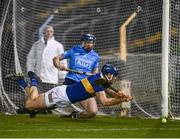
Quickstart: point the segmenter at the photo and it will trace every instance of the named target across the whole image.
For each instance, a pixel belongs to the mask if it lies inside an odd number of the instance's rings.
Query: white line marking
[[[120,128],[104,129],[100,129],[102,128],[96,129],[98,128],[94,129],[83,129],[85,128],[81,129],[70,129],[72,128],[66,129],[43,129],[39,128],[41,129],[10,129],[4,130],[6,129],[1,129],[0,132],[13,132],[24,131],[22,132],[27,131],[50,131],[65,132],[80,131],[95,131],[93,132],[98,131],[130,131],[145,130],[180,130],[179,128]]]

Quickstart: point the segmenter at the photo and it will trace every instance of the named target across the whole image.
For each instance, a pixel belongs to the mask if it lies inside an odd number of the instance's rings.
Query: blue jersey
[[[95,85],[94,81],[102,77],[101,76],[100,74],[94,74],[96,75],[92,75],[87,78],[82,79],[81,81],[72,85],[68,85],[66,89],[67,95],[69,99],[71,102],[72,103],[73,103],[87,99],[91,97],[95,96],[95,92],[103,91],[106,89],[102,86],[99,86]]]
[[[89,51],[91,52],[86,52],[82,46],[80,45],[75,45],[75,46],[64,53],[63,58],[65,59],[69,59],[69,68],[72,69],[84,72],[91,72],[96,68],[99,66],[99,55],[93,50]],[[66,78],[68,78],[78,82],[87,77],[87,75],[81,74],[77,74],[72,72],[68,72],[68,75],[67,73]]]

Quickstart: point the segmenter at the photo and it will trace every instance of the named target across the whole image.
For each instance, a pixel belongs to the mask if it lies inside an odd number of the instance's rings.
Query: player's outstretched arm
[[[105,94],[107,94],[114,98],[118,98],[129,97],[129,95],[125,95],[127,94],[125,92],[120,90],[114,91],[108,88],[107,88],[105,92],[107,93]]]
[[[109,106],[117,104],[124,102],[127,102],[132,100],[133,98],[131,96],[127,97],[123,97],[111,98],[107,98],[105,93],[103,90],[102,92],[98,92],[97,91],[96,96],[104,106]]]
[[[63,56],[61,55],[59,55],[53,58],[53,63],[56,68],[60,70],[63,70],[65,67],[59,63],[61,62],[59,61],[63,60]]]

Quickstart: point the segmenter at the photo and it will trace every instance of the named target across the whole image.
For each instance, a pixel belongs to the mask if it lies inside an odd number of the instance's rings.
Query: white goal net
[[[170,35],[169,58],[169,110],[174,117],[179,117],[180,115],[180,0],[173,0],[171,1],[170,10]]]
[[[23,107],[25,95],[13,80],[11,81],[4,78],[7,74],[19,71],[27,72],[27,56],[34,42],[38,40],[42,35],[42,30],[44,26],[48,24],[53,26],[55,31],[55,38],[63,44],[66,50],[70,49],[73,45],[79,42],[79,37],[84,33],[90,33],[95,35],[97,39],[94,49],[100,56],[100,67],[106,63],[110,63],[114,65],[119,69],[120,75],[114,87],[123,89],[135,98],[131,103],[122,103],[124,104],[108,107],[104,107],[99,104],[99,112],[107,114],[112,114],[116,113],[121,116],[157,117],[161,116],[161,84],[162,50],[162,10],[163,0],[105,0],[101,1],[97,0],[50,0],[46,1],[42,0],[7,0],[0,2],[1,9],[0,28],[0,52],[1,56],[0,60],[1,64],[0,69],[0,111],[14,113],[17,107]],[[170,0],[170,30],[169,77],[169,110],[172,115],[176,117],[180,116],[180,96],[179,92],[180,86],[180,58],[179,54],[180,40],[180,16],[180,0]]]

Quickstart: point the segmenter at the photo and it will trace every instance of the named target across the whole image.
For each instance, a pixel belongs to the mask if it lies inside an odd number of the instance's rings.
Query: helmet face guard
[[[91,34],[83,34],[81,37],[80,41],[83,42],[81,41],[87,42],[91,42],[92,40],[94,45],[95,44],[95,40],[96,40],[95,36]]]
[[[90,34],[83,34],[81,37],[80,41],[85,44],[83,45],[86,45],[86,43],[92,43],[94,47],[95,43],[95,41],[96,39],[94,35]],[[92,49],[92,47],[85,48],[87,47],[83,46],[84,50],[88,52],[90,52]]]
[[[117,68],[113,66],[110,64],[106,64],[102,67],[101,72],[106,79],[111,80],[109,79],[108,79],[106,75],[109,73],[113,75],[111,78],[112,80],[112,77],[117,77],[118,73],[118,72]]]

